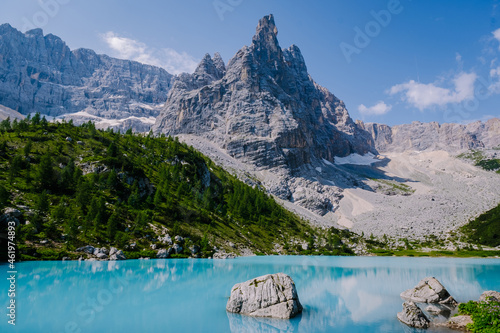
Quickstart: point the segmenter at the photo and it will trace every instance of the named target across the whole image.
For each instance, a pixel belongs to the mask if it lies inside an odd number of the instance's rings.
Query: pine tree
[[[114,168],[109,173],[106,182],[107,186],[112,189],[116,189],[116,188],[118,184],[117,174]]]
[[[14,179],[19,173],[22,167],[23,161],[22,157],[18,155],[14,155],[16,156],[13,156],[10,162],[9,173],[9,180],[10,184],[12,184]]]
[[[78,205],[82,210],[84,214],[86,213],[86,209],[89,202],[91,198],[92,192],[92,185],[91,183],[86,181],[82,178],[77,187],[76,196],[76,201]]]
[[[24,155],[26,157],[28,157],[31,152],[32,148],[32,142],[33,141],[29,140],[28,141],[26,144],[23,149]]]
[[[117,231],[118,231],[119,222],[118,217],[114,212],[110,217],[107,222],[107,235],[108,239],[114,239]]]
[[[7,204],[9,200],[10,194],[5,188],[3,185],[0,185],[0,211],[4,210],[3,209]]]
[[[37,174],[37,180],[39,183],[41,189],[50,189],[53,185],[55,172],[54,171],[52,159],[49,153],[45,153],[41,158]]]
[[[35,114],[31,120],[31,124],[35,125],[36,126],[40,124],[41,118],[40,113],[36,112],[38,113],[35,113]]]
[[[43,190],[38,197],[36,204],[36,210],[40,213],[46,214],[49,210],[50,205],[48,196],[46,190]]]
[[[60,187],[69,189],[73,188],[75,184],[74,177],[76,167],[73,159],[71,158],[67,165],[64,167],[61,173],[60,183]]]

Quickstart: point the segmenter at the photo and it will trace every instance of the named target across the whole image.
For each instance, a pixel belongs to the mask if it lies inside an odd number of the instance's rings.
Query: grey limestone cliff
[[[392,126],[374,123],[359,124],[364,128],[372,135],[376,149],[381,152],[401,152],[411,150],[421,151],[430,150],[442,150],[450,152],[454,152],[462,150],[482,148],[493,148],[500,145],[500,119],[494,118],[484,122],[473,122],[465,125],[461,124],[448,123],[440,124],[436,122],[427,123],[415,122],[408,124]]]
[[[98,54],[88,49],[71,50],[60,38],[51,34],[44,35],[42,29],[36,29],[23,33],[4,23],[0,28],[0,104],[26,115],[35,112],[54,117],[64,115],[78,122],[92,120],[98,123],[104,119],[103,127],[133,127],[138,130],[148,130],[167,98],[172,75],[160,68],[126,60],[121,60]]]
[[[205,56],[193,75],[181,75],[175,80],[167,102],[154,127],[155,132],[171,135],[194,134],[209,138],[225,149],[230,155],[263,168],[286,166],[293,170],[304,164],[310,163],[313,158],[323,158],[332,162],[335,156],[344,156],[354,152],[365,153],[372,150],[370,136],[352,121],[343,103],[326,89],[316,84],[308,74],[304,60],[298,47],[294,45],[282,50],[277,39],[277,31],[272,14],[261,19],[251,45],[238,51],[225,67],[219,55]]]
[[[328,167],[324,163],[333,163],[336,156],[344,156],[354,153],[363,154],[374,151],[372,136],[351,119],[343,102],[311,78],[299,48],[294,45],[282,50],[277,39],[278,33],[273,16],[269,15],[260,20],[251,44],[240,49],[225,66],[219,55],[206,55],[192,75],[186,74],[175,77],[166,103],[153,128],[156,134],[163,133],[169,135],[191,135],[209,141],[233,158],[259,171],[270,171],[271,175],[263,183],[269,191],[283,199],[295,202],[301,201],[301,205],[321,215],[333,209],[338,196],[338,189],[330,184],[317,183],[317,169]]]

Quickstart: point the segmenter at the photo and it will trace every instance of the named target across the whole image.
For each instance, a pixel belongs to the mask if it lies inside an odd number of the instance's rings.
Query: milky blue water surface
[[[1,265],[0,300],[1,312],[0,332],[123,332],[270,332],[414,332],[396,320],[396,313],[402,309],[399,295],[402,291],[416,285],[420,279],[430,275],[438,278],[458,301],[477,299],[484,290],[500,290],[500,259],[391,258],[377,257],[323,257],[273,256],[240,258],[233,260],[130,260],[119,262],[26,262],[17,264],[18,275],[16,300],[17,308],[16,327],[7,324],[7,265]],[[261,275],[283,271],[294,279],[304,311],[301,315],[291,320],[259,319],[225,313],[225,307],[232,285]]]

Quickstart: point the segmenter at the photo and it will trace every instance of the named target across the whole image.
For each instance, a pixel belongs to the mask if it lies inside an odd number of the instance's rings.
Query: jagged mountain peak
[[[260,39],[276,38],[277,34],[278,34],[278,30],[275,24],[275,22],[273,14],[268,14],[270,15],[265,16],[261,19],[260,19],[257,27],[255,36],[253,37],[253,41],[257,41]]]
[[[33,29],[26,31],[25,35],[30,36],[38,36],[43,37],[44,35],[43,30],[40,28],[37,28]]]
[[[212,60],[216,68],[221,72],[225,72],[226,69],[225,64],[221,56],[218,52],[215,52],[213,57]]]
[[[343,103],[325,88],[317,84],[308,74],[305,62],[299,48],[295,44],[283,50],[279,45],[274,17],[270,14],[260,20],[251,44],[240,49],[228,63],[223,76],[219,79],[214,75],[215,59],[208,55],[204,57],[195,73],[178,77],[153,128],[154,133],[172,135],[192,135],[208,141],[229,156],[254,169],[269,172],[275,176],[263,181],[265,187],[272,193],[286,200],[301,201],[305,192],[299,189],[307,188],[317,192],[321,198],[314,202],[308,201],[303,205],[323,215],[334,207],[336,189],[317,182],[321,175],[315,173],[324,167],[324,160],[331,164],[337,156],[344,156],[355,152],[361,154],[374,150],[370,135],[352,121]],[[207,154],[205,147],[196,147]]]
[[[253,36],[252,43],[253,52],[257,57],[259,61],[264,63],[269,62],[278,61],[282,59],[282,52],[277,36],[278,30],[275,24],[274,18],[272,14],[271,14],[260,19],[256,30],[256,34]]]

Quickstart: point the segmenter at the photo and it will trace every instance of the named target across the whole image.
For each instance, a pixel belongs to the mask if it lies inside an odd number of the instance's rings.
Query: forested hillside
[[[74,250],[85,245],[116,247],[124,250],[128,258],[155,257],[157,250],[168,246],[160,237],[180,235],[185,238],[184,251],[172,256],[183,257],[194,255],[189,249],[197,248],[196,256],[210,257],[217,249],[240,253],[248,250],[255,253],[310,253],[304,250],[313,247],[325,254],[347,254],[351,251],[342,244],[340,237],[351,234],[334,229],[319,231],[283,208],[270,196],[256,186],[252,188],[228,173],[197,151],[170,137],[135,134],[130,131],[124,134],[99,130],[90,122],[80,126],[74,126],[71,122],[50,123],[38,115],[19,121],[3,120],[0,125],[0,208],[4,211],[12,211],[19,223],[15,233],[21,260],[75,258],[81,255]],[[0,233],[5,233],[7,215],[3,215]]]

